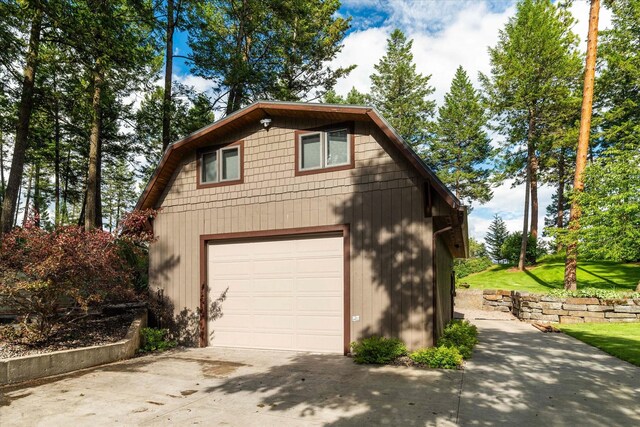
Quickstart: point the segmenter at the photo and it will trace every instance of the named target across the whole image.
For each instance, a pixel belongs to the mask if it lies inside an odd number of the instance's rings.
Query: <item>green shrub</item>
[[[522,232],[514,232],[509,235],[502,245],[501,250],[504,259],[506,259],[510,264],[518,264],[520,255],[522,236]],[[537,240],[533,236],[529,236],[525,259],[526,264],[534,264],[539,257],[545,254],[544,248],[541,244],[539,247]]]
[[[407,349],[405,345],[400,339],[373,336],[358,341],[351,344],[355,362],[361,364],[385,364],[390,362],[399,357],[407,354]]]
[[[478,343],[477,334],[478,334],[477,327],[469,322],[470,321],[452,320],[444,330],[442,336],[438,341],[438,346],[443,346],[457,349],[464,359],[469,359],[471,357],[474,346]]]
[[[176,342],[167,339],[169,333],[168,329],[144,328],[141,330],[142,340],[142,346],[140,350],[141,352],[164,351],[172,348],[176,346]]]
[[[640,292],[618,291],[608,289],[590,288],[583,288],[574,291],[559,289],[550,290],[547,295],[552,297],[561,298],[588,298],[611,299],[636,298],[640,297]]]
[[[451,347],[442,346],[438,347],[417,350],[409,355],[413,362],[433,368],[454,369],[459,368],[463,362],[463,358],[458,349]]]
[[[459,279],[467,276],[471,274],[477,273],[485,270],[493,265],[492,260],[485,256],[486,257],[472,258],[462,259],[458,259],[454,260],[454,268],[456,279]]]

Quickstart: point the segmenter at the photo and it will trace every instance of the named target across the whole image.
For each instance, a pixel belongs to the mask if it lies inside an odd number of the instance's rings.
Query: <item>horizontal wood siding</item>
[[[365,122],[355,122],[355,169],[301,176],[295,176],[295,130],[324,126],[328,122],[274,118],[271,128],[265,131],[259,123],[216,143],[224,144],[244,140],[244,182],[236,185],[196,189],[196,151],[188,153],[172,178],[158,205],[163,210],[154,222],[158,240],[151,248],[151,285],[164,289],[164,294],[173,301],[176,312],[186,309],[194,312],[199,305],[199,235],[346,224],[351,226],[351,315],[361,318],[351,324],[351,340],[374,334],[402,337],[412,349],[431,344],[432,337],[431,250],[431,219],[425,219],[421,179],[374,126]]]

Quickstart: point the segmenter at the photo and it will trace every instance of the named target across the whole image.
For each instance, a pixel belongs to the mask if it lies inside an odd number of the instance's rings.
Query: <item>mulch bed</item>
[[[0,359],[47,353],[57,351],[113,343],[124,338],[135,316],[132,312],[106,317],[91,317],[63,326],[48,342],[35,345],[17,342],[0,341]],[[0,325],[0,337],[4,328],[13,328],[12,324]]]

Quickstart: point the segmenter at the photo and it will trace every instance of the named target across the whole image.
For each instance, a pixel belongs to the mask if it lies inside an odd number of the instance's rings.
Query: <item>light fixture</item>
[[[269,117],[268,117],[261,119],[260,122],[266,130],[267,129],[270,127],[270,126],[272,122],[272,119]]]

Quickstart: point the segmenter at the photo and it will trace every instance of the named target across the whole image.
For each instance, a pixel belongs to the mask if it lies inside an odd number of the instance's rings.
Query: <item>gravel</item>
[[[125,338],[128,329],[134,318],[133,312],[114,316],[89,318],[62,327],[48,342],[35,345],[17,342],[0,341],[0,359],[47,353],[55,351],[113,343]],[[10,325],[0,325],[0,337],[3,328],[10,328],[14,326]]]

